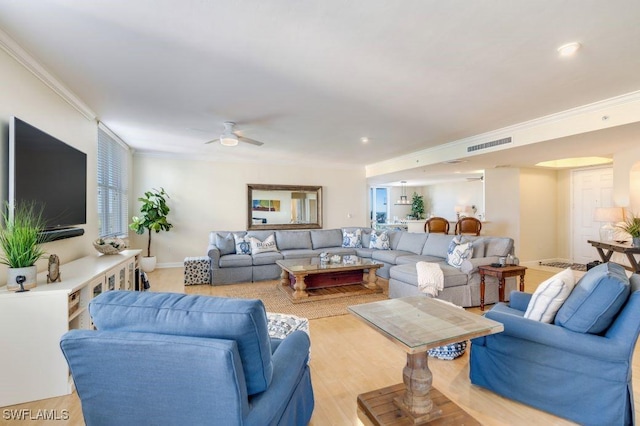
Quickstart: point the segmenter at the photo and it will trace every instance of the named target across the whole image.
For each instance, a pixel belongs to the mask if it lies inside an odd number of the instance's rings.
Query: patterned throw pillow
[[[236,254],[242,254],[247,255],[251,254],[251,244],[248,236],[236,233],[234,233],[235,246],[235,250]]]
[[[255,237],[249,237],[251,248],[251,254],[254,255],[259,253],[272,252],[276,252],[278,251],[275,239],[275,235],[271,234],[266,238],[262,241]]]
[[[452,360],[461,356],[464,354],[467,346],[466,340],[461,342],[455,343],[434,348],[428,350],[428,354],[429,356],[444,360]]]
[[[447,263],[452,266],[456,268],[460,268],[465,260],[471,258],[473,254],[473,247],[472,242],[463,242],[464,240],[461,235],[453,238],[449,246],[447,253]]]
[[[342,247],[355,248],[362,248],[361,230],[357,229],[353,232],[343,230],[343,242]]]
[[[370,239],[369,248],[383,250],[390,250],[390,241],[389,236],[387,231],[377,231],[373,230],[370,235]]]

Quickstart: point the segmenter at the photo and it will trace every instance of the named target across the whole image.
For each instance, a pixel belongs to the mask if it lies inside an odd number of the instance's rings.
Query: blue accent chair
[[[260,300],[237,299],[168,293],[147,293],[120,291],[109,291],[90,301],[89,310],[97,330],[71,330],[62,337],[60,344],[69,366],[82,407],[86,425],[307,425],[315,407],[308,362],[310,342],[306,332],[295,331],[282,340],[269,338],[265,308]]]
[[[531,294],[512,292],[509,306],[502,302],[486,313],[486,317],[504,324],[504,332],[472,340],[470,363],[470,382],[506,397],[585,425],[634,425],[634,406],[632,386],[632,357],[640,329],[640,275],[633,274],[629,280],[620,264],[606,263],[590,270],[581,278],[558,312],[552,325],[524,318]]]

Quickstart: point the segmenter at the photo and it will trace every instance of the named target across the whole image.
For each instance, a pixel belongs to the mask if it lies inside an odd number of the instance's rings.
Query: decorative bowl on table
[[[102,254],[111,255],[117,254],[127,248],[125,243],[122,239],[116,238],[99,238],[93,242],[93,245],[96,250]]]

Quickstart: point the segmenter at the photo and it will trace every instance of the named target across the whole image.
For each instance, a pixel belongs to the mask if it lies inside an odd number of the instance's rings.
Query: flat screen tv
[[[86,223],[87,155],[75,148],[15,117],[11,117],[9,129],[9,189],[8,194],[10,203],[34,203],[43,209],[43,217],[47,231],[63,229]]]

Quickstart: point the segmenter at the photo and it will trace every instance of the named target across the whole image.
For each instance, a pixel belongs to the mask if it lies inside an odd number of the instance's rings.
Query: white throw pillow
[[[343,229],[343,242],[342,247],[355,248],[362,248],[361,229],[356,229],[355,232],[350,232]]]
[[[552,323],[558,311],[570,294],[576,283],[572,269],[568,268],[546,280],[539,285],[532,296],[526,310],[524,317],[530,319],[546,323]]]
[[[251,254],[251,246],[250,241],[248,236],[236,233],[233,234],[235,245],[235,254],[242,254],[246,255]]]
[[[387,231],[375,231],[375,230],[371,232],[370,237],[369,248],[373,249],[386,250],[390,250],[390,240]]]
[[[448,249],[447,256],[447,263],[452,266],[456,268],[460,268],[465,260],[471,258],[473,254],[473,247],[472,242],[468,242],[462,243],[462,239],[454,238],[450,244]]]
[[[259,253],[272,252],[276,252],[278,251],[275,239],[275,235],[271,234],[266,238],[262,241],[255,237],[248,237],[251,245],[251,254],[254,255]]]

